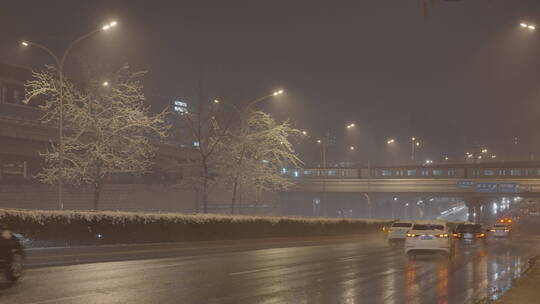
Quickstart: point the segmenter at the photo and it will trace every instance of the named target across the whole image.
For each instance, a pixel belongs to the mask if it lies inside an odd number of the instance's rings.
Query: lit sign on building
[[[188,113],[188,109],[187,104],[186,102],[178,101],[174,101],[174,106],[173,108],[175,112],[183,114]]]

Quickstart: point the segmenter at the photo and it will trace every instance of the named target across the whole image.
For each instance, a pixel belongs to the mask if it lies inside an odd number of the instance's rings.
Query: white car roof
[[[414,221],[413,224],[431,225],[447,225],[447,221],[439,220],[417,220],[419,221]]]

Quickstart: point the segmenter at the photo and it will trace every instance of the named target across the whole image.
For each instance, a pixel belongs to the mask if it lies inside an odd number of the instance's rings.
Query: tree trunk
[[[207,159],[204,155],[202,160],[203,162],[203,194],[202,192],[203,198],[202,196],[203,204],[203,213],[208,213],[208,187],[209,171],[208,166]]]
[[[231,214],[234,214],[234,210],[236,201],[237,194],[238,182],[238,177],[236,177],[234,182],[233,185],[233,190],[231,202]]]
[[[205,176],[203,180],[203,213],[208,213],[208,194],[207,196],[208,188],[208,180],[206,176]]]
[[[101,190],[102,182],[100,181],[98,181],[94,183],[94,195],[93,206],[93,210],[98,210],[99,206],[99,202]]]

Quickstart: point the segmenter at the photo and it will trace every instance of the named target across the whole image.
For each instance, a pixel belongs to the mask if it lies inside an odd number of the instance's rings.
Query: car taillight
[[[485,237],[485,234],[483,233],[477,233],[477,237],[481,238]]]
[[[407,237],[409,237],[413,238],[419,236],[417,234],[409,233],[407,233]]]
[[[453,233],[453,237],[459,238],[460,236],[460,234],[458,233]]]
[[[448,238],[449,236],[449,234],[445,233],[446,234],[443,234],[435,235],[440,238]]]

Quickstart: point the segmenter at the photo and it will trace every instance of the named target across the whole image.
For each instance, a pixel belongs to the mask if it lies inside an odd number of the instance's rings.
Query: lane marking
[[[269,270],[281,268],[282,267],[265,267],[267,268],[263,268],[251,270],[246,271],[238,272],[229,273],[229,275],[238,275],[254,273],[261,272]]]
[[[88,294],[75,296],[65,297],[53,299],[39,301],[33,302],[29,302],[25,304],[37,304],[56,303],[71,300],[73,300],[87,297],[99,295],[96,293],[92,293]]]
[[[339,258],[340,261],[347,261],[356,260],[369,256],[366,254],[362,254],[364,255],[357,255],[343,258]]]

